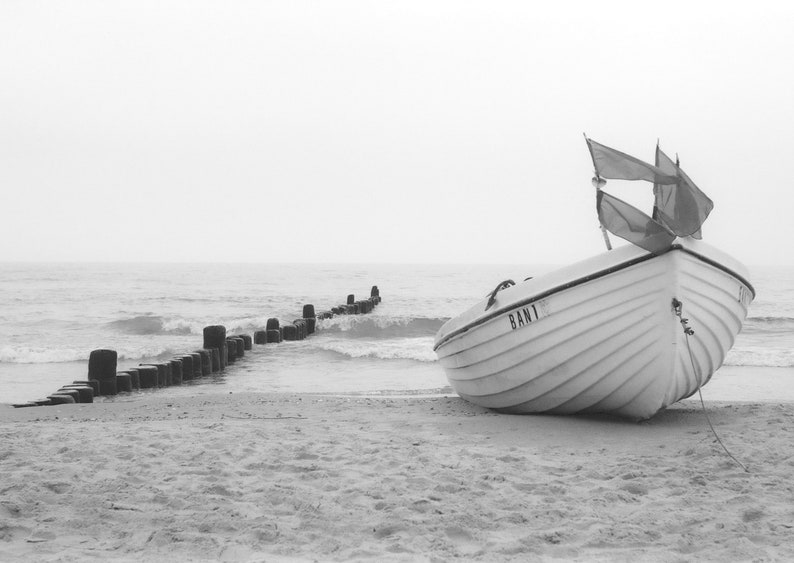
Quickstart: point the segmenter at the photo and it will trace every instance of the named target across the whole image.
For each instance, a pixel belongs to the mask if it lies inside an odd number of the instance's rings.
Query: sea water
[[[230,335],[263,330],[269,317],[288,323],[302,316],[303,304],[313,304],[318,312],[346,302],[349,293],[360,299],[369,297],[372,285],[378,286],[383,302],[368,315],[340,316],[318,322],[316,333],[304,340],[256,346],[223,372],[182,386],[148,392],[180,394],[253,391],[403,394],[452,392],[432,350],[434,335],[445,321],[478,302],[504,279],[520,280],[551,270],[551,266],[513,265],[328,265],[218,264],[0,263],[0,403],[15,403],[41,398],[73,380],[86,379],[88,354],[94,349],[107,348],[117,350],[119,370],[142,363],[161,360],[202,348],[204,326],[222,324]],[[794,367],[794,268],[751,268],[757,295],[744,326],[726,360],[726,365]],[[137,400],[146,394],[135,393],[115,400]]]

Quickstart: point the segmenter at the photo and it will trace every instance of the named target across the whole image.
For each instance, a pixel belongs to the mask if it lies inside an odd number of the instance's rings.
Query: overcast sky
[[[651,162],[657,139],[716,204],[703,229],[704,239],[750,265],[794,262],[794,2],[667,2],[330,1],[61,1],[0,0],[0,261],[166,261],[566,263],[604,250],[593,203],[592,164],[582,134]],[[641,204],[650,204],[650,185],[608,183],[606,190]]]

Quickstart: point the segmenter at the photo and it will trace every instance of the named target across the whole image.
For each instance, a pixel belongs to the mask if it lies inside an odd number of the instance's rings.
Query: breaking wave
[[[334,334],[352,338],[359,337],[382,338],[409,338],[434,336],[447,319],[435,317],[428,318],[411,316],[361,315],[339,315],[329,319],[318,320],[318,328],[324,333]]]
[[[327,339],[319,340],[314,344],[317,348],[339,354],[353,359],[366,358],[389,360],[396,359],[404,360],[404,359],[422,362],[435,362],[437,358],[432,349],[433,337],[414,337],[412,338],[367,340]]]
[[[174,319],[168,319],[155,315],[141,315],[136,317],[115,320],[108,323],[108,326],[115,330],[126,334],[141,335],[173,334],[184,335],[195,333],[194,326],[189,322],[183,319],[178,318]]]
[[[64,363],[87,361],[92,350],[96,348],[78,348],[72,347],[50,348],[19,346],[5,346],[0,349],[0,363],[29,364]],[[135,346],[112,346],[117,352],[119,360],[164,359],[169,358],[176,353],[175,349],[151,343]]]
[[[794,318],[783,316],[753,316],[746,319],[742,330],[745,332],[768,332],[772,333],[781,332],[790,332],[794,331]]]
[[[119,333],[124,334],[141,336],[154,335],[173,335],[177,336],[192,335],[202,336],[205,326],[219,324],[225,326],[228,334],[251,332],[265,328],[267,321],[272,315],[252,316],[219,320],[201,319],[189,320],[182,318],[170,318],[153,315],[141,315],[135,317],[120,319],[106,323],[110,328]],[[292,320],[282,319],[282,323],[292,322]]]
[[[22,346],[5,346],[0,349],[0,362],[26,364],[71,362],[87,360],[90,350],[84,350],[72,348],[42,348]]]
[[[794,349],[785,349],[733,348],[728,353],[725,360],[725,365],[740,366],[781,367],[794,367]]]

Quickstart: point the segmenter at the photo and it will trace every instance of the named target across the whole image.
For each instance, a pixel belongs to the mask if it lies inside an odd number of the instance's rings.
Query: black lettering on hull
[[[539,306],[535,302],[509,313],[507,317],[512,331],[522,327],[538,321],[540,319],[547,316],[545,304],[541,301]]]

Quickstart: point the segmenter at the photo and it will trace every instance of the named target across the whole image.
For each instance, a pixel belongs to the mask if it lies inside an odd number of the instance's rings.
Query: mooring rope
[[[688,326],[689,319],[683,317],[683,305],[679,300],[674,298],[672,303],[675,315],[679,317],[684,333],[691,365],[698,384],[698,392],[700,399],[702,410],[713,434],[717,441],[728,456],[746,472],[750,473],[746,466],[739,461],[727,448],[717,433],[710,419],[702,394],[702,385],[700,376],[696,367],[689,339],[690,335],[694,335],[694,330]]]

